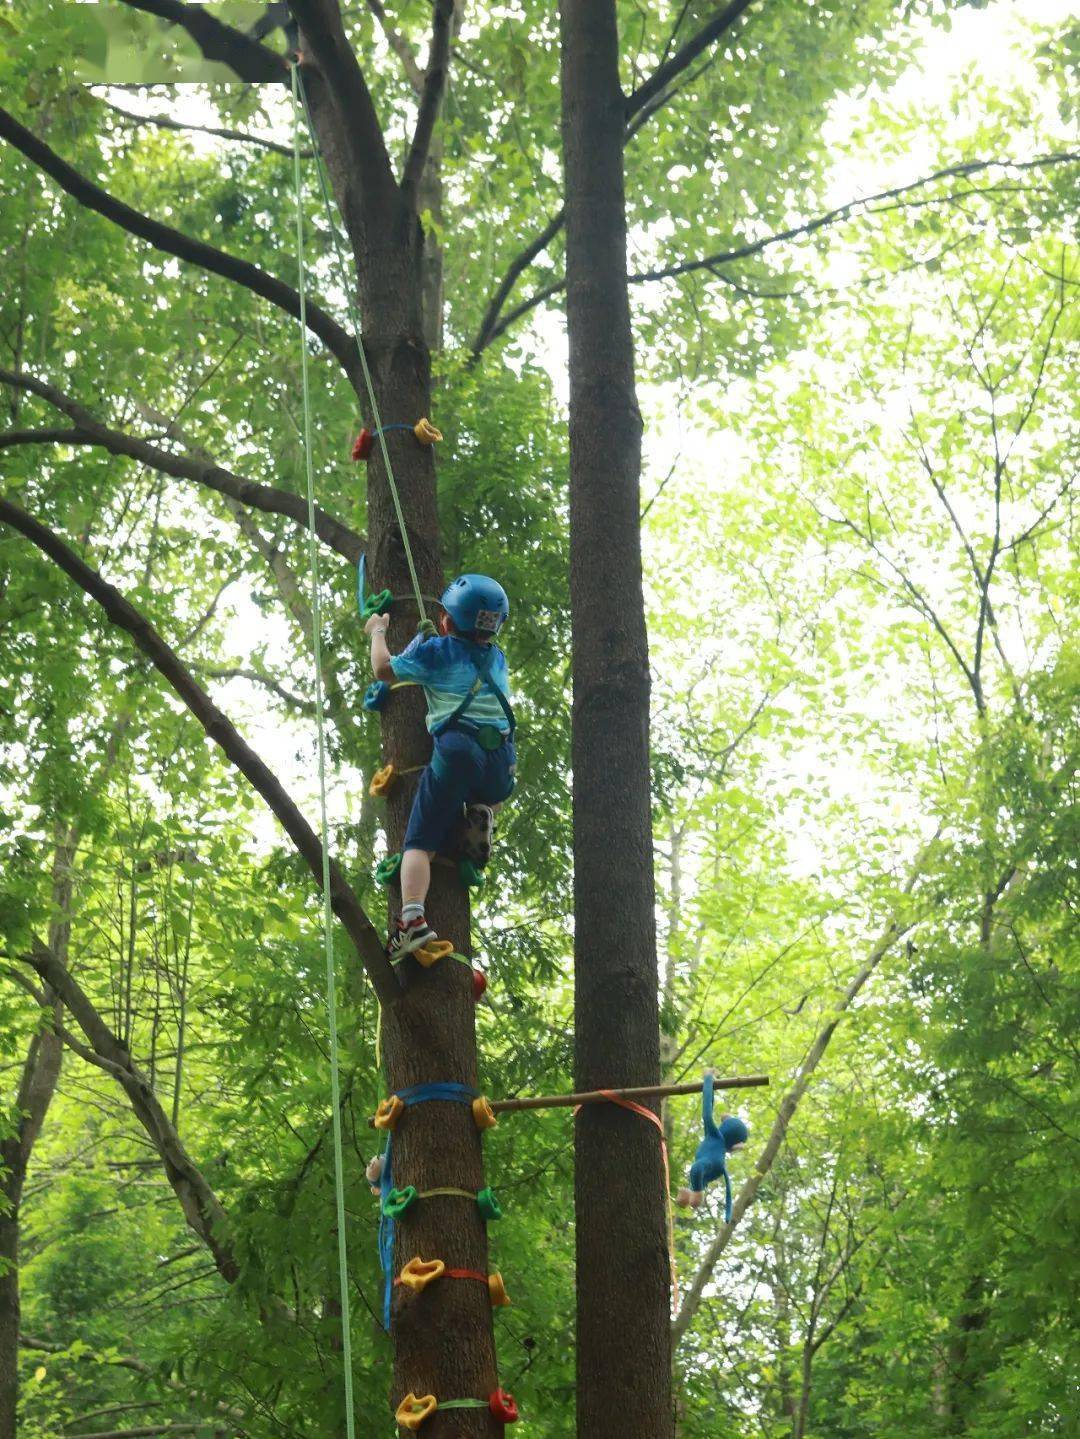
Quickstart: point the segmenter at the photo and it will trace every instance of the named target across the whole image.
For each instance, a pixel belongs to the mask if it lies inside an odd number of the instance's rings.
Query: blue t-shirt
[[[478,676],[470,654],[482,661],[489,648],[494,652],[487,672],[493,684],[509,699],[509,677],[506,657],[498,646],[478,644],[458,636],[416,637],[402,653],[390,659],[396,679],[416,681],[424,688],[428,707],[427,724],[431,732],[457,709],[463,698],[474,689]],[[477,725],[494,725],[504,733],[509,733],[509,725],[497,698],[486,685],[482,685],[471,701],[463,717]]]

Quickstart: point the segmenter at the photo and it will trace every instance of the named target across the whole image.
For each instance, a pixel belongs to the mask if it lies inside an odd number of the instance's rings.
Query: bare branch
[[[367,0],[367,7],[378,22],[388,44],[398,57],[401,62],[408,81],[419,99],[424,86],[424,76],[409,41],[391,23],[381,0]]]
[[[897,906],[880,936],[870,949],[861,967],[838,999],[827,1021],[815,1038],[798,1070],[792,1087],[784,1097],[767,1140],[751,1174],[741,1187],[733,1205],[731,1222],[723,1224],[707,1249],[697,1272],[685,1292],[682,1305],[672,1324],[673,1342],[677,1344],[685,1335],[695,1317],[716,1264],[775,1161],[795,1113],[809,1085],[811,1077],[821,1061],[839,1024],[884,957],[898,940],[916,924],[918,916],[905,906]],[[936,834],[913,864],[903,889],[905,899],[910,896],[928,864],[937,840]]]
[[[403,199],[411,211],[415,208],[421,180],[427,160],[447,81],[454,12],[454,0],[434,0],[433,23],[428,62],[425,74],[414,135],[404,169],[401,185]]]
[[[478,356],[494,338],[513,322],[514,315],[510,316],[499,326],[498,321],[502,308],[520,276],[533,262],[562,228],[565,221],[565,208],[560,208],[540,233],[515,257],[489,302],[476,337],[471,348],[474,356]]]
[[[147,125],[176,132],[194,132],[260,147],[270,152],[293,158],[293,145],[276,141],[233,128],[202,125],[191,122],[181,122],[169,116],[152,114],[140,114],[126,109],[103,97],[97,97],[105,107],[128,122],[140,126]],[[305,150],[301,152],[303,158],[312,158],[312,150]]]
[[[0,382],[34,394],[74,420],[76,430],[47,430],[0,433],[0,449],[16,444],[46,442],[96,445],[115,455],[127,457],[173,477],[193,481],[261,512],[284,515],[306,529],[309,521],[305,498],[246,478],[204,459],[170,453],[147,441],[106,426],[68,394],[34,376],[0,367]],[[320,540],[351,563],[357,563],[365,547],[364,538],[318,506],[315,513],[315,532]]]
[[[736,247],[670,265],[628,275],[630,284],[652,283],[704,270],[713,271],[722,266],[750,258],[778,244],[805,237],[848,220],[862,210],[872,213],[878,208],[894,208],[888,203],[947,178],[965,177],[993,169],[1022,170],[1080,161],[1080,152],[1058,152],[1036,157],[1029,161],[995,160],[961,162],[941,169],[912,182],[848,201],[810,220]],[[473,347],[474,354],[487,347],[527,313],[565,290],[565,280],[552,281],[525,299],[499,320],[501,308],[521,273],[531,264],[561,228],[563,216],[561,211],[513,262],[488,307]],[[941,196],[941,204],[957,197]],[[789,298],[786,293],[774,298]]]
[[[300,296],[292,287],[248,261],[243,260],[139,212],[85,177],[6,111],[0,107],[0,137],[8,141],[80,203],[162,251],[217,275],[262,297],[295,318],[300,316]],[[337,359],[351,378],[357,366],[357,343],[353,336],[318,305],[308,299],[306,309],[307,326]]]
[[[151,624],[112,586],[70,549],[56,534],[6,498],[0,497],[0,518],[27,537],[85,590],[103,609],[109,621],[128,632],[234,766],[247,778],[281,823],[321,888],[323,852],[319,839],[273,773],[245,741]],[[394,1005],[402,994],[397,977],[384,952],[379,937],[335,860],[330,860],[330,899],[383,1005]]]
[[[628,97],[626,105],[626,117],[629,121],[635,114],[657,96],[709,46],[736,22],[749,7],[754,0],[733,0],[718,12],[643,84]]]
[[[191,1228],[209,1248],[219,1272],[230,1283],[234,1283],[241,1270],[225,1236],[227,1227],[224,1210],[168,1120],[149,1083],[134,1062],[124,1043],[113,1033],[70,972],[44,944],[36,942],[26,960],[63,1003],[87,1037],[96,1063],[114,1076],[128,1096],[133,1110],[161,1157],[167,1178],[176,1195]],[[72,1047],[83,1052],[77,1041]]]
[[[315,712],[314,703],[304,699],[289,690],[269,675],[255,669],[238,666],[215,666],[193,665],[194,670],[208,678],[226,681],[243,680],[267,689],[291,709],[308,717],[313,716]]]

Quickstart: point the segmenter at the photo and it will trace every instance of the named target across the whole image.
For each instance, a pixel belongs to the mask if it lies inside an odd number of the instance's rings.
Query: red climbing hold
[[[487,977],[483,970],[473,966],[472,973],[473,995],[474,1001],[479,1001],[483,996],[487,988]]]
[[[499,1388],[489,1398],[489,1408],[494,1417],[505,1424],[517,1422],[519,1417],[517,1405],[512,1395]]]
[[[367,459],[371,453],[375,436],[372,431],[365,427],[360,432],[352,448],[352,459],[357,462]]]

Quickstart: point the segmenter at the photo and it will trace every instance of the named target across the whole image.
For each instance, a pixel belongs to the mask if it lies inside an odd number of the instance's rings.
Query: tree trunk
[[[628,294],[622,152],[625,104],[619,81],[615,0],[561,0],[563,124],[567,212],[567,310],[570,347],[570,581],[573,634],[573,781],[575,889],[575,1080],[579,1089],[657,1083],[660,1069],[649,756],[649,674],[641,573],[639,506],[641,420],[636,400]],[[578,1116],[576,1139],[577,1309],[577,1424],[582,1439],[662,1439],[673,1434],[670,1373],[669,1282],[665,1189],[659,1136],[646,1120],[615,1106],[592,1105]]]
[[[356,262],[364,340],[383,423],[412,423],[431,412],[431,368],[423,321],[423,238],[418,220],[403,205],[375,231],[350,224]],[[439,1399],[488,1398],[498,1384],[492,1313],[487,1290],[475,1282],[443,1281],[418,1294],[396,1289],[392,1323],[395,1357],[392,1408],[409,1392]],[[383,1016],[383,1045],[389,1093],[420,1083],[450,1081],[478,1086],[478,1064],[471,976],[463,965],[447,960],[427,971],[409,957],[398,967],[406,989],[399,1004]],[[477,1192],[485,1186],[481,1141],[468,1107],[456,1102],[429,1102],[409,1108],[393,1137],[394,1183],[421,1189],[451,1185]],[[396,1223],[395,1274],[412,1258],[443,1259],[449,1267],[488,1273],[487,1233],[478,1209],[453,1196],[422,1201]],[[443,586],[433,450],[394,430],[387,440],[421,588],[425,596],[439,596]],[[396,597],[412,594],[408,566],[379,445],[367,463],[369,572],[373,589],[389,588]],[[411,688],[394,692],[382,715],[382,761],[404,769],[427,762],[431,752],[422,691]],[[436,864],[426,912],[438,934],[466,956],[470,953],[469,895],[450,868]],[[485,1410],[436,1413],[423,1427],[430,1439],[501,1434],[502,1426]],[[406,776],[387,799],[386,828],[390,851],[400,850],[418,776]],[[397,653],[415,636],[418,618],[412,599],[393,605],[388,641]],[[365,389],[356,388],[366,423],[372,422]],[[391,913],[401,904],[397,884],[390,893]]]
[[[20,1204],[31,1154],[53,1096],[61,1069],[63,1044],[55,1034],[45,1028],[32,1039],[23,1068],[16,1104],[15,1133],[0,1143],[0,1439],[15,1439],[17,1428],[18,1376],[18,1349],[21,1315],[19,1260]],[[66,960],[70,933],[71,871],[76,845],[74,831],[58,834],[52,869],[53,916],[50,922],[49,943]],[[55,1004],[54,1013],[58,1019],[61,1006]]]

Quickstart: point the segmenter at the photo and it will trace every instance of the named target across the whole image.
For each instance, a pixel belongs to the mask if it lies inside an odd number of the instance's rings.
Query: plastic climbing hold
[[[481,888],[484,882],[484,877],[480,869],[469,859],[462,857],[458,863],[458,872],[461,883],[467,887],[474,888]]]
[[[402,854],[398,852],[387,857],[378,864],[375,871],[375,878],[379,884],[388,886],[397,878],[400,871],[402,860]]]
[[[489,1102],[485,1096],[478,1096],[472,1103],[472,1114],[477,1128],[482,1131],[493,1127],[498,1123],[497,1118]]]
[[[426,418],[421,418],[414,427],[414,434],[420,445],[429,446],[442,440],[444,435]]]
[[[510,1393],[499,1388],[489,1397],[489,1410],[495,1418],[505,1424],[517,1422],[519,1418],[519,1413],[516,1402]]]
[[[415,1186],[410,1185],[402,1189],[392,1188],[386,1196],[382,1203],[382,1214],[390,1218],[398,1218],[409,1210],[418,1199],[418,1192]]]
[[[446,1270],[446,1264],[441,1260],[424,1261],[415,1257],[404,1266],[398,1279],[398,1283],[419,1293],[431,1283],[442,1276]]]
[[[472,979],[473,997],[475,1001],[479,1001],[483,996],[486,991],[488,983],[486,975],[484,971],[477,967],[472,967]]]
[[[369,784],[369,794],[373,797],[385,797],[392,791],[397,779],[397,772],[395,766],[391,763],[375,771]]]
[[[391,685],[385,681],[375,681],[367,686],[362,703],[365,710],[369,712],[378,712],[383,708],[391,692]]]
[[[365,426],[360,431],[352,447],[351,456],[355,462],[365,460],[370,456],[375,437],[373,432]]]
[[[477,1193],[476,1200],[482,1218],[488,1223],[503,1218],[503,1212],[492,1188],[486,1187]]]
[[[433,940],[411,952],[413,956],[423,968],[429,968],[453,953],[453,945],[450,941],[440,940]]]
[[[388,1098],[380,1101],[372,1122],[376,1130],[391,1131],[395,1128],[398,1121],[405,1108],[404,1102],[397,1095],[393,1095]]]
[[[433,940],[411,952],[414,958],[425,968],[430,968],[441,960],[448,957],[454,953],[452,942],[444,940]]]
[[[499,1272],[495,1271],[488,1276],[488,1284],[490,1300],[492,1307],[507,1307],[511,1305],[511,1301],[507,1293],[503,1279]]]
[[[402,1400],[395,1414],[396,1421],[401,1427],[415,1432],[439,1408],[435,1396],[429,1395],[419,1398],[411,1391]]]
[[[368,619],[375,615],[387,615],[391,606],[393,597],[390,589],[385,589],[367,597],[360,609],[361,618]]]

